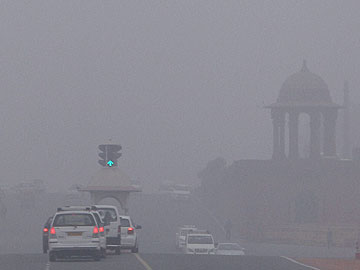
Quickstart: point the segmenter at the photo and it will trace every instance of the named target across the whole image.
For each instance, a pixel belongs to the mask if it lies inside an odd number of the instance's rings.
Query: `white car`
[[[218,255],[245,255],[244,248],[239,245],[240,244],[234,243],[219,243],[216,249],[215,254]]]
[[[100,215],[98,211],[97,211],[95,207],[85,206],[67,206],[56,209],[58,212],[63,211],[77,211],[75,210],[82,211],[90,211],[93,213],[96,220],[97,225],[99,229],[99,234],[101,250],[102,257],[105,258],[106,256],[106,237],[104,225],[105,225],[103,220],[102,220]]]
[[[161,194],[165,194],[171,196],[169,197],[175,199],[180,200],[187,200],[190,198],[191,194],[191,187],[188,185],[181,184],[177,184],[170,182],[168,183],[162,183],[160,186],[159,191]]]
[[[186,242],[185,253],[188,254],[215,254],[215,245],[213,237],[211,234],[207,234],[203,233],[199,234],[195,233],[189,233],[186,238]]]
[[[119,218],[120,218],[121,228],[121,248],[124,249],[130,249],[132,253],[138,253],[139,247],[136,230],[141,229],[141,225],[135,225],[130,217],[121,215]]]
[[[178,249],[182,249],[185,247],[186,243],[186,237],[188,233],[192,233],[193,232],[197,229],[195,225],[185,225],[180,227],[179,227],[178,231],[176,234],[176,246]]]
[[[96,260],[100,260],[101,256],[100,234],[94,214],[89,211],[60,211],[55,214],[51,223],[49,237],[49,260],[54,262],[58,258],[66,258],[76,256],[91,256]]]
[[[111,205],[94,205],[93,207],[98,211],[101,217],[105,224],[106,240],[106,245],[107,249],[114,250],[116,254],[120,254],[121,252],[121,228],[118,211],[116,207]]]
[[[179,200],[188,200],[190,197],[191,193],[190,186],[186,185],[176,184],[178,185],[175,185],[171,194],[172,198]]]

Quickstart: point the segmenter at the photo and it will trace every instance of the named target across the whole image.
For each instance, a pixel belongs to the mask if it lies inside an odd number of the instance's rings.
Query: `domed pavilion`
[[[325,81],[319,76],[309,71],[305,60],[300,71],[288,77],[283,84],[281,88],[276,102],[268,106],[271,110],[271,115],[273,123],[273,159],[299,159],[299,116],[304,113],[309,115],[310,119],[310,158],[320,158],[322,152],[324,156],[336,156],[336,125],[338,110],[342,107],[332,101],[328,87]],[[289,148],[286,152],[285,145],[285,137],[286,119],[288,119]],[[320,131],[323,127],[323,132]]]
[[[91,200],[92,204],[98,204],[102,200],[106,198],[112,198],[118,201],[125,213],[128,213],[128,200],[130,193],[135,192],[140,192],[141,188],[137,186],[131,184],[130,177],[117,167],[111,168],[101,168],[92,178],[88,186],[79,191],[84,191],[89,192],[91,196]]]

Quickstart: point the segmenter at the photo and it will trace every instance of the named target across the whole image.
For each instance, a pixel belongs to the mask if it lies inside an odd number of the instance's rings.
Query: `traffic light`
[[[121,146],[119,145],[107,145],[107,165],[108,167],[117,166],[118,164],[117,159],[121,157],[121,153],[118,152],[121,150]]]
[[[122,149],[120,145],[110,144],[102,144],[104,145],[99,145],[98,147],[101,152],[101,153],[98,154],[101,159],[97,162],[104,167],[113,167],[118,165],[117,160],[120,156],[121,158],[121,153],[118,152]]]

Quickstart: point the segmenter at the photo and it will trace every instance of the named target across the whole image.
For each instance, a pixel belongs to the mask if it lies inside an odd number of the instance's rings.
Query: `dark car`
[[[43,232],[42,236],[43,234],[42,240],[43,238],[43,253],[47,253],[48,249],[48,241],[50,226],[51,222],[53,217],[49,217],[45,224],[44,223]]]

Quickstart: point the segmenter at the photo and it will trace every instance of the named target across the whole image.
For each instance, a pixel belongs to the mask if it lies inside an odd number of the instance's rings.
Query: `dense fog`
[[[2,184],[11,184],[40,178],[52,189],[59,187],[65,189],[75,182],[85,184],[97,168],[97,145],[111,140],[124,146],[121,164],[135,181],[141,181],[148,190],[162,181],[198,183],[196,175],[209,161],[221,155],[229,162],[245,158],[265,159],[271,157],[271,125],[269,112],[262,107],[275,101],[281,85],[287,76],[300,70],[303,59],[307,59],[309,69],[323,78],[327,82],[334,101],[341,103],[344,79],[349,81],[353,104],[359,103],[357,66],[359,61],[359,18],[357,12],[359,5],[357,1],[283,1],[154,1],[150,3],[135,1],[2,1],[0,10],[1,56],[1,106]]]
[[[196,253],[196,249],[178,246],[182,229],[197,225],[196,231],[213,236],[210,248],[197,250],[218,256],[218,243],[230,240],[246,251],[241,255],[255,255],[262,258],[257,261],[241,261],[246,265],[263,264],[286,270],[292,258],[353,257],[355,249],[360,259],[359,203],[360,191],[360,121],[359,65],[360,61],[360,2],[327,0],[311,1],[290,0],[228,1],[189,0],[173,1],[92,1],[21,1],[5,0],[0,2],[0,109],[0,172],[0,260],[7,260],[6,266],[13,270],[16,256],[24,256],[49,270],[55,257],[40,255],[44,244],[42,231],[46,220],[55,213],[58,206],[104,204],[117,206],[121,215],[129,214],[137,222],[126,235],[138,231],[141,251],[150,264],[162,262],[166,270],[173,262],[169,254],[183,262],[182,255]],[[111,160],[104,144],[121,149],[121,158]],[[99,238],[99,230],[111,225],[97,222],[89,238]],[[66,236],[81,236],[83,232],[68,231]],[[119,242],[122,224],[115,228]],[[224,269],[225,261],[212,259]],[[226,262],[239,265],[235,258]],[[109,261],[117,265],[115,255]],[[299,270],[304,266],[295,261]],[[113,218],[120,223],[120,216]]]

